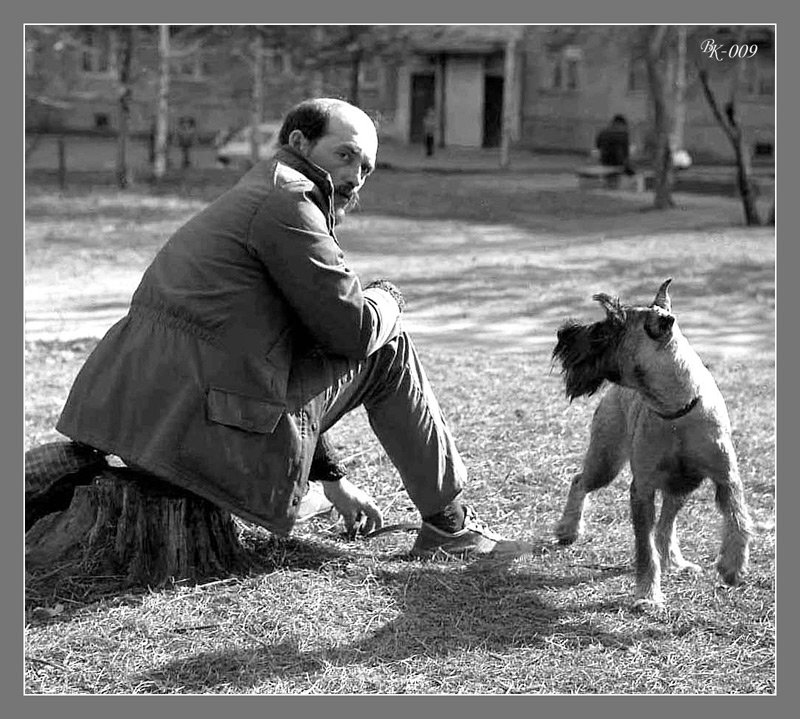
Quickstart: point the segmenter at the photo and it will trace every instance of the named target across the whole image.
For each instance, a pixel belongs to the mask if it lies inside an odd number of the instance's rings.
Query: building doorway
[[[497,147],[501,144],[502,130],[503,95],[504,81],[503,76],[496,76],[486,75],[484,86],[484,104],[483,147]]]
[[[431,74],[413,74],[411,80],[411,101],[410,142],[415,143],[422,143],[424,139],[424,133],[423,120],[426,112],[429,107],[435,106],[435,76]]]

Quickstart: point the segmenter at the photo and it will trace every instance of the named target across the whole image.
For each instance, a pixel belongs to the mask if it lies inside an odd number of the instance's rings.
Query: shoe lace
[[[473,531],[486,532],[490,531],[485,522],[480,519],[474,509],[470,506],[464,505],[465,518],[464,521],[464,527]]]

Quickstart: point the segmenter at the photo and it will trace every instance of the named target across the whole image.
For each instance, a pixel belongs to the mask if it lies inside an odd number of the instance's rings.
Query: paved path
[[[632,245],[630,238],[565,242],[510,226],[485,226],[439,221],[404,222],[404,245],[375,252],[369,247],[395,218],[354,218],[345,239],[349,264],[365,278],[385,276],[390,266],[392,276],[410,300],[404,324],[423,346],[456,350],[482,347],[488,352],[550,352],[558,325],[570,315],[588,321],[601,318],[590,298],[595,291],[607,291],[637,302],[649,301],[656,287],[649,287],[643,276],[675,274],[674,305],[685,333],[703,356],[733,358],[775,353],[774,308],[769,271],[736,264],[738,253],[764,252],[768,263],[772,244],[769,230],[663,235],[641,238]],[[28,342],[99,338],[122,315],[150,257],[140,256],[95,262],[88,272],[84,262],[64,263],[56,270],[36,266],[27,273],[25,291],[25,338]],[[712,251],[729,253],[732,263],[718,278],[719,290],[708,286],[704,275],[679,271],[692,251],[702,263],[702,248],[715,244],[722,246]],[[753,302],[720,309],[718,301],[709,306],[708,296],[738,283],[740,271],[744,282],[752,283]],[[622,287],[602,286],[595,267],[599,264]]]
[[[686,257],[703,254],[716,234],[695,230],[705,222],[724,222],[725,213],[737,215],[736,201],[687,195],[685,213],[671,220],[676,236],[664,239],[659,213],[629,213],[633,226],[624,228],[614,216],[595,218],[590,223],[566,216],[558,220],[559,234],[511,225],[466,223],[448,219],[415,220],[408,218],[353,215],[340,232],[350,263],[363,277],[386,276],[387,267],[412,300],[405,324],[424,344],[455,348],[481,346],[492,352],[544,350],[552,345],[556,326],[569,314],[591,319],[594,309],[589,296],[599,290],[622,293],[637,289],[644,274],[680,271]],[[29,341],[98,338],[126,311],[129,299],[154,251],[93,251],[89,260],[68,243],[58,256],[45,256],[48,231],[75,233],[74,246],[81,249],[81,233],[96,231],[91,208],[73,223],[67,206],[62,224],[58,219],[49,229],[34,218],[27,223],[29,255],[25,284],[25,339]],[[774,309],[768,296],[745,307],[728,308],[722,324],[706,305],[707,287],[695,286],[676,276],[675,291],[683,326],[700,350],[736,357],[757,352],[774,352]],[[511,174],[525,173],[522,179],[497,172],[498,150],[468,151],[448,148],[427,159],[420,148],[389,144],[380,156],[394,167],[410,171],[425,168],[441,173],[469,171],[492,175],[494,184],[524,182],[526,191],[574,189],[576,156],[512,153]],[[121,228],[132,236],[145,232],[165,239],[178,220],[158,221],[148,204],[157,200],[132,197],[124,199],[142,213]],[[722,236],[734,261],[740,246],[754,241],[772,250],[771,229],[753,231],[735,230]],[[605,266],[605,275],[628,286],[597,288],[598,268]],[[108,232],[108,246],[112,246],[120,227],[119,222],[100,229]],[[576,292],[576,278],[587,277],[587,285]],[[387,239],[399,234],[404,238],[399,248]],[[187,217],[198,208],[187,204]],[[570,306],[564,306],[564,296],[573,298]],[[39,160],[46,165],[45,146]],[[631,244],[631,234],[642,239]]]

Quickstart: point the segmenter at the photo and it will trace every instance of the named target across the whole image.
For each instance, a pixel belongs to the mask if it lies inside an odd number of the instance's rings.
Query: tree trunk
[[[504,75],[502,117],[502,131],[500,151],[500,167],[506,169],[510,164],[510,151],[514,129],[516,106],[516,35],[511,35],[506,42],[504,58]]]
[[[66,509],[43,516],[26,532],[26,567],[30,572],[40,568],[61,565],[65,572],[98,575],[108,574],[122,577],[125,584],[140,586],[161,586],[170,581],[221,577],[246,569],[249,564],[246,552],[239,542],[232,516],[205,500],[167,484],[153,476],[126,468],[106,467],[93,476],[89,483],[76,486]]]
[[[680,150],[685,149],[686,101],[686,60],[687,26],[683,25],[677,27],[677,52],[675,76],[675,103],[674,120],[671,145],[673,150]]]
[[[159,74],[158,101],[155,125],[155,137],[154,177],[159,180],[163,178],[167,169],[169,118],[170,53],[170,25],[159,25]]]
[[[170,484],[151,474],[125,467],[110,467],[104,453],[82,444],[69,441],[58,441],[32,448],[25,455],[25,523],[26,571],[32,574],[56,570],[64,579],[72,576],[120,578],[127,586],[161,586],[169,582],[222,577],[257,566],[258,561],[240,543],[232,516],[207,500]],[[310,470],[310,478],[319,482],[339,480],[347,474],[326,434],[319,439]],[[326,499],[321,505],[317,500],[306,506],[305,519],[331,509]]]
[[[360,75],[363,51],[357,47],[352,53],[351,57],[350,74],[350,103],[354,105],[358,106],[360,101]]]
[[[253,80],[251,104],[251,133],[250,142],[251,160],[253,164],[259,162],[261,141],[259,126],[263,122],[264,106],[264,82],[263,78],[264,64],[264,38],[259,33],[254,40],[252,52],[253,58]]]
[[[133,28],[129,26],[120,26],[117,31],[119,35],[120,45],[118,57],[118,74],[120,92],[119,99],[119,114],[116,170],[117,182],[120,189],[125,189],[130,183],[129,169],[127,163],[127,148],[129,129],[131,90],[130,80],[133,45]]]
[[[666,92],[667,88],[665,64],[663,60],[666,26],[658,26],[653,29],[647,44],[646,63],[650,94],[653,107],[654,133],[653,167],[654,171],[654,208],[665,209],[674,206],[671,194],[673,181],[673,176],[670,143],[670,122]]]
[[[761,222],[757,207],[756,194],[751,174],[749,156],[740,129],[737,124],[737,132],[734,147],[737,169],[737,186],[742,201],[745,220],[747,226],[760,226]]]

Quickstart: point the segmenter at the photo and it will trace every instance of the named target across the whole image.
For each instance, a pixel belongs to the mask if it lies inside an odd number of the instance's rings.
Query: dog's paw
[[[662,562],[662,572],[668,572],[680,574],[691,574],[698,575],[702,573],[702,567],[697,564],[686,560],[676,561]]]
[[[631,605],[631,610],[636,612],[653,611],[662,611],[665,607],[663,596],[656,597],[648,597],[636,598]]]
[[[575,542],[581,533],[581,523],[570,520],[562,519],[556,526],[554,531],[556,539],[560,545],[569,545]]]
[[[702,574],[703,571],[701,566],[697,564],[692,562],[687,561],[681,565],[675,567],[673,571],[686,574],[695,574],[697,575]]]
[[[733,568],[717,563],[717,570],[723,582],[730,586],[737,586],[744,582],[745,570],[734,567]]]

